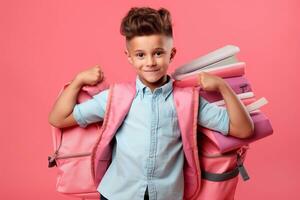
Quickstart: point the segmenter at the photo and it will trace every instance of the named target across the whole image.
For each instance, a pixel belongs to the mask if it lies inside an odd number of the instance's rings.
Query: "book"
[[[243,62],[237,62],[239,63],[231,64],[215,68],[201,69],[195,71],[190,73],[178,75],[171,74],[171,77],[175,80],[174,83],[175,85],[180,87],[193,86],[197,86],[199,85],[198,80],[198,74],[202,71],[207,72],[220,77],[225,78],[235,77],[242,76],[245,74],[245,68],[246,64]]]
[[[245,98],[246,97],[239,98],[242,103],[246,106],[251,104],[256,101],[257,101],[257,99],[254,95],[253,97],[249,97]],[[225,101],[223,100],[218,100],[220,101],[210,102],[218,106],[226,107],[225,106]],[[251,110],[250,112],[252,112]]]
[[[241,93],[236,95],[238,98],[239,99],[241,100],[255,97],[254,93],[252,92],[244,92],[246,93]],[[215,99],[211,99],[206,96],[203,96],[203,98],[204,98],[209,102],[219,106],[220,105],[225,105],[225,101],[223,99],[215,101],[213,100]]]
[[[237,76],[239,77],[224,78],[225,82],[230,86],[235,93],[235,94],[239,94],[249,92],[253,91],[252,90],[251,86],[248,80],[245,76]],[[220,100],[224,99],[223,98],[220,92],[214,91],[204,91],[201,87],[199,93],[201,93],[199,94],[210,102]]]
[[[238,62],[237,58],[234,56],[240,51],[239,47],[232,45],[227,45],[223,47],[215,50],[205,55],[193,60],[188,63],[181,66],[175,70],[174,74],[175,76],[192,72],[202,68],[208,68],[217,67],[225,65],[232,64]]]
[[[261,112],[256,112],[254,113],[250,113],[250,115],[254,123],[254,132],[252,137],[244,139],[237,138],[229,135],[230,136],[225,136],[216,131],[202,127],[201,127],[199,131],[207,137],[215,144],[222,154],[223,153],[224,153],[241,147],[266,137],[272,134],[273,130],[270,122],[268,118]]]

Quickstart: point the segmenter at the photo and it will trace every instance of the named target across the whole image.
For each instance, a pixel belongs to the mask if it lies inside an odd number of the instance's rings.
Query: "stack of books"
[[[214,141],[222,153],[235,149],[270,135],[273,133],[273,129],[269,120],[259,109],[269,102],[264,97],[257,99],[252,89],[249,81],[246,77],[245,73],[246,63],[239,61],[236,54],[241,51],[239,47],[232,45],[227,45],[223,47],[211,52],[177,68],[171,75],[175,80],[174,84],[181,87],[191,86],[200,87],[199,90],[200,95],[208,101],[219,106],[226,106],[222,96],[219,92],[209,92],[202,90],[199,85],[198,74],[201,72],[205,72],[216,75],[224,79],[231,87],[241,101],[245,106],[250,114],[255,126],[254,134],[251,138],[245,139],[241,139],[230,136],[225,136],[215,131],[203,128],[202,127],[202,132],[213,141]]]

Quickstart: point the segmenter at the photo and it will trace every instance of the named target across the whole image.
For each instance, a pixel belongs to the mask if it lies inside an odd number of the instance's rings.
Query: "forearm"
[[[72,112],[76,103],[77,97],[80,90],[82,86],[82,83],[76,78],[72,80],[72,81],[62,92],[54,104],[52,110],[49,114],[49,122],[54,125],[58,125],[66,119]]]
[[[253,122],[248,112],[243,104],[238,98],[235,94],[234,92],[228,84],[224,81],[224,84],[220,84],[219,91],[222,95],[225,102],[228,114],[230,119],[229,134],[233,136],[241,138],[245,138],[251,136],[253,132],[254,126],[253,127]]]

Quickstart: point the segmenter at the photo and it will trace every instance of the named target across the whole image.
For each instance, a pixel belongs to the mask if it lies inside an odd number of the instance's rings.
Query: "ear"
[[[175,47],[173,47],[171,51],[170,58],[170,62],[172,62],[172,61],[175,56],[177,51]]]
[[[132,64],[132,56],[131,58],[130,54],[126,48],[124,51],[124,52],[127,57],[129,63]]]

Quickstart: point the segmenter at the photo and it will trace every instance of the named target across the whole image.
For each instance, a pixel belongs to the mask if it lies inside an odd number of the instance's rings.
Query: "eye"
[[[144,54],[142,53],[137,53],[136,56],[140,58],[143,57]]]
[[[160,56],[165,52],[161,51],[157,51],[159,52],[156,52],[156,55]]]

